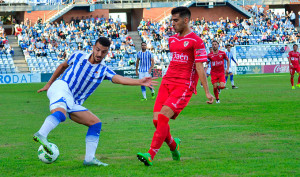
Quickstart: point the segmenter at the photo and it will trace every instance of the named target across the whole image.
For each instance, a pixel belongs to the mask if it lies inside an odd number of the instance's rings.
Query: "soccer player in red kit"
[[[211,69],[211,81],[213,85],[214,94],[216,98],[216,103],[220,103],[219,96],[219,94],[220,90],[225,88],[225,82],[226,84],[224,69],[224,60],[227,60],[227,67],[225,72],[227,73],[229,72],[229,68],[230,62],[225,52],[221,51],[219,51],[219,45],[218,41],[214,40],[213,39],[212,44],[213,52],[209,53],[208,56],[209,61],[210,59]],[[218,84],[219,82],[219,86]]]
[[[298,46],[299,45],[295,44],[293,46],[293,51],[290,51],[288,55],[290,56],[288,58],[289,62],[289,66],[291,77],[292,90],[293,89],[295,89],[294,82],[294,75],[296,71],[298,74],[300,74],[300,68],[299,64],[300,58],[299,59],[300,55],[300,54],[298,51],[297,53]],[[296,86],[300,88],[300,75],[299,75],[298,80],[298,82]]]
[[[156,129],[154,133],[150,149],[147,153],[137,153],[137,158],[147,166],[151,166],[154,157],[164,142],[166,142],[170,149],[173,160],[180,160],[179,145],[180,147],[180,138],[175,138],[173,139],[170,133],[170,127],[168,123],[170,119],[175,119],[186,106],[194,93],[196,94],[196,88],[199,78],[199,76],[205,92],[208,99],[207,103],[212,105],[214,98],[209,91],[204,69],[203,62],[207,61],[205,46],[201,38],[191,31],[189,24],[191,15],[190,10],[186,7],[177,7],[172,10],[172,24],[173,28],[177,34],[169,38],[169,47],[172,54],[172,59],[166,74],[163,78],[158,93],[153,112],[153,122]]]

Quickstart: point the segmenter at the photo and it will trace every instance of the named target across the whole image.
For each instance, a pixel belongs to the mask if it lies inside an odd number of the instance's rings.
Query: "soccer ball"
[[[56,160],[59,155],[59,151],[58,147],[54,144],[53,143],[49,143],[50,145],[51,150],[52,148],[53,154],[54,155],[51,155],[45,151],[44,147],[43,146],[43,145],[40,146],[38,150],[38,158],[43,162],[48,164],[52,163]]]

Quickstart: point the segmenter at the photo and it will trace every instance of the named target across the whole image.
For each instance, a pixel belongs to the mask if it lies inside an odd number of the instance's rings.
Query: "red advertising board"
[[[289,71],[289,65],[287,64],[280,64],[276,65],[268,65],[262,66],[262,73],[288,73]]]

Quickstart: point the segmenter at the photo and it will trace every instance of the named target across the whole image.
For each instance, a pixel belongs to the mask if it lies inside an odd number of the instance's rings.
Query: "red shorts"
[[[300,73],[300,67],[295,68],[291,68],[290,66],[290,74],[293,75],[296,73],[294,72]]]
[[[172,119],[176,119],[176,118],[180,113],[188,104],[193,94],[193,92],[189,89],[186,87],[184,87],[176,85],[165,84],[161,84],[158,93],[154,107],[153,113],[154,112],[160,112],[163,106],[167,106],[171,108],[174,112],[175,113],[172,118]]]
[[[211,80],[212,84],[217,83],[223,82],[224,84],[226,82],[225,78],[225,74],[223,73],[219,74],[211,74]]]

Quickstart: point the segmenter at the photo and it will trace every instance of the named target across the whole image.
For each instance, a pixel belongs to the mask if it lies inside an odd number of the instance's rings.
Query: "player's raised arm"
[[[139,85],[149,87],[153,89],[154,89],[153,86],[157,86],[158,84],[158,82],[153,80],[157,79],[157,77],[146,77],[142,79],[134,79],[126,77],[124,77],[120,75],[115,75],[114,77],[113,75],[112,82],[117,84],[128,85],[137,86]]]
[[[41,89],[37,91],[39,93],[45,91],[49,90],[48,89],[55,80],[64,72],[69,65],[68,64],[66,60],[65,62],[61,63],[56,69],[52,76],[45,86]]]

